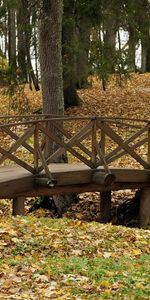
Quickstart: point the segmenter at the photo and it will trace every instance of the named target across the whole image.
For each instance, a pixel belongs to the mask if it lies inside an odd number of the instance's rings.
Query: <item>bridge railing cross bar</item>
[[[111,168],[112,164],[125,155],[129,155],[135,162],[136,168],[140,166],[145,169],[150,170],[150,121],[141,119],[118,118],[87,116],[86,117],[70,116],[34,115],[28,116],[0,116],[0,137],[1,141],[0,148],[0,167],[8,161],[18,166],[23,168],[37,178],[45,176],[49,187],[54,188],[60,185],[57,183],[51,172],[51,163],[57,162],[66,152],[71,154],[77,161],[85,165],[95,173],[93,173],[92,182],[95,184],[111,186],[115,179],[111,172]],[[110,220],[111,204],[111,191],[101,192],[101,205],[102,217],[101,221],[105,222]],[[16,198],[14,201],[14,214],[19,213],[23,210],[23,205],[21,206]],[[28,161],[24,160],[25,155],[18,155],[18,150],[22,151],[23,147],[32,158]],[[68,122],[78,123],[74,132],[67,127]],[[53,150],[49,155],[47,149],[51,143]],[[144,156],[139,150],[142,146],[144,149]],[[108,139],[113,145],[113,147],[108,147]],[[148,207],[147,201],[144,207]],[[19,201],[24,202],[21,197]],[[10,142],[9,148],[7,140]],[[148,202],[147,197],[143,196]]]
[[[109,164],[126,154],[130,155],[137,162],[145,168],[150,169],[150,125],[149,121],[125,119],[122,120],[118,118],[80,117],[51,117],[46,115],[44,116],[35,118],[35,116],[29,120],[24,118],[15,122],[5,123],[1,117],[0,130],[1,132],[7,134],[14,142],[9,149],[4,149],[4,147],[0,146],[0,151],[1,155],[0,160],[0,166],[8,159],[14,162],[18,165],[24,168],[33,174],[39,174],[44,169],[48,175],[47,165],[57,160],[65,151],[69,152],[80,161],[92,169],[96,169],[102,165],[105,171],[109,172]],[[23,158],[18,158],[15,154],[18,149],[22,146],[33,155],[33,163],[30,164],[25,162]],[[86,124],[82,125],[80,130],[73,134],[66,129],[65,123],[69,121],[78,121],[86,122]],[[120,127],[138,130],[125,140],[112,127],[112,125]],[[46,140],[49,140],[57,145],[56,149],[49,157],[45,157]],[[139,147],[143,146],[147,142],[147,161],[140,156],[136,151]],[[107,137],[113,141],[117,146],[116,148],[106,153],[106,141]],[[20,128],[24,126],[24,133],[20,135],[15,132],[14,128]],[[83,143],[87,138],[91,139],[91,150]],[[29,144],[28,141],[33,136],[33,145]],[[63,121],[65,127],[62,127],[59,123]],[[140,138],[144,133],[144,137],[141,140]],[[46,126],[49,122],[50,127]],[[42,143],[41,140],[41,135],[42,137]]]

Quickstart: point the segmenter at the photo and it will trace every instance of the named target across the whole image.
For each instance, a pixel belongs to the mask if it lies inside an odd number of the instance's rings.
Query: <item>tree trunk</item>
[[[9,64],[10,66],[13,79],[15,79],[16,75],[16,12],[14,8],[8,8],[8,16],[9,34]]]
[[[62,0],[42,0],[41,3],[41,15],[39,31],[40,43],[39,42],[40,56],[41,80],[43,100],[43,114],[63,115],[64,111],[63,87],[62,72]],[[69,205],[73,202],[74,198],[71,196],[55,196],[54,194],[53,199],[58,211],[59,217],[63,212],[67,202]],[[46,144],[45,156],[47,157],[56,149],[52,142]],[[55,133],[53,129],[49,124],[49,129]],[[68,201],[68,197],[72,200]]]
[[[110,14],[109,13],[104,23],[104,52],[105,58],[108,62],[109,68],[109,73],[114,73],[115,69],[115,65],[116,45],[116,36],[117,30],[116,21],[112,15]]]
[[[76,26],[76,30],[77,42],[79,46],[79,48],[77,52],[76,65],[77,76],[76,87],[80,89],[80,88],[84,88],[88,86],[88,85],[89,65],[88,60],[90,44],[90,29],[89,20],[85,17],[78,19],[78,26]]]
[[[65,108],[73,106],[78,106],[79,104],[79,98],[76,91],[77,73],[77,58],[76,54],[77,50],[77,43],[76,28],[74,10],[74,1],[72,1],[71,5],[70,5],[66,7],[64,5],[64,16],[65,14],[63,25],[63,31],[62,40],[63,46],[62,50],[63,56],[63,76],[64,92],[64,96]]]
[[[62,0],[43,0],[41,6],[41,16],[39,32],[40,42],[40,56],[41,78],[42,89],[43,101],[43,114],[52,114],[63,115],[64,111],[63,91],[62,70],[62,59],[61,54],[62,48],[61,44],[62,22]]]
[[[28,1],[22,0],[22,5],[25,18],[24,32],[25,38],[25,46],[27,61],[27,70],[29,78],[30,86],[32,90],[31,84],[31,80],[32,81],[36,91],[39,91],[40,89],[38,82],[38,80],[35,75],[32,64],[31,59],[30,51],[31,43],[32,26],[31,25],[31,16],[30,11],[28,5],[29,7],[29,5]]]
[[[28,81],[27,76],[27,70],[26,53],[26,48],[25,39],[24,30],[25,18],[23,10],[23,7],[21,1],[20,1],[18,9],[17,17],[17,21],[18,39],[18,60],[19,74],[21,81],[26,83]]]
[[[141,51],[141,72],[144,73],[146,72],[146,51],[143,41],[141,43],[142,48]]]
[[[129,25],[129,42],[128,57],[128,67],[130,71],[135,72],[136,69],[135,58],[136,44],[135,27],[134,27],[131,25]]]

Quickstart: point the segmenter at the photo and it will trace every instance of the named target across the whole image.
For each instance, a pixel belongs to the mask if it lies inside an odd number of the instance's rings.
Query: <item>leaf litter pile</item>
[[[0,232],[0,245],[1,249],[0,260],[0,299],[67,299],[74,300],[91,299],[95,300],[106,299],[150,299],[150,248],[149,243],[150,231],[111,225],[102,225],[98,223],[89,223],[85,221],[98,221],[100,216],[99,203],[99,193],[86,193],[80,196],[80,202],[74,205],[63,215],[64,219],[49,219],[57,217],[57,212],[41,208],[33,212],[28,213],[31,201],[27,201],[26,210],[28,216],[24,218],[15,218],[9,217],[11,213],[10,201],[0,200],[0,213],[1,217]],[[149,119],[150,113],[150,74],[140,75],[132,75],[131,80],[125,83],[122,88],[117,87],[113,80],[109,83],[107,90],[103,92],[99,83],[94,79],[92,88],[78,91],[81,101],[80,107],[71,108],[67,110],[66,115],[92,115],[124,117]],[[124,204],[133,198],[135,191],[126,190],[112,193],[113,206],[112,212],[114,225],[119,223],[116,219],[116,209],[122,202],[122,217],[119,224],[132,225],[132,219],[126,220],[124,214]],[[41,108],[41,94],[25,89],[25,96],[30,113],[37,111]],[[8,98],[0,94],[2,114],[9,114],[19,113],[12,107]]]
[[[125,227],[108,225],[104,225],[94,222],[88,223],[77,220],[64,219],[57,219],[22,217],[8,218],[1,219],[0,228],[0,246],[1,250],[0,259],[0,299],[13,299],[17,300],[22,299],[68,299],[72,300],[91,299],[95,300],[102,299],[150,299],[150,267],[149,260],[150,246],[149,242],[150,236],[150,231],[146,230],[130,229]]]

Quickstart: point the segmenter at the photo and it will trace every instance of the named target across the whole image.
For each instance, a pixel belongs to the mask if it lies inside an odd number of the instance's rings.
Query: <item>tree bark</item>
[[[8,16],[9,34],[9,64],[11,68],[11,72],[13,77],[15,77],[16,65],[16,10],[13,8],[9,8],[8,6]]]
[[[61,54],[62,50],[62,46],[61,42],[62,38],[62,0],[42,0],[41,3],[41,15],[39,32],[40,42],[39,49],[40,47],[40,56],[41,78],[42,89],[43,101],[43,114],[52,114],[63,115],[64,111],[63,91],[62,70],[62,58]]]
[[[25,19],[22,2],[20,0],[17,14],[17,22],[18,40],[18,59],[19,75],[21,79],[21,82],[28,82],[27,75],[27,69],[26,54],[26,50],[25,37],[24,33]]]
[[[129,25],[129,42],[128,57],[128,67],[130,71],[135,72],[136,68],[135,59],[136,43],[137,42],[136,40],[135,31],[135,27],[132,26],[132,25]]]
[[[140,223],[140,227],[144,227],[143,228],[149,225],[150,223],[150,188],[145,188],[147,189],[143,189],[140,197],[140,208],[139,215]]]
[[[40,56],[41,78],[42,91],[43,99],[43,113],[46,114],[60,115],[60,116],[64,114],[64,105],[63,90],[62,67],[62,12],[63,12],[61,0],[42,0],[41,3],[41,11],[39,31],[40,43],[39,42]],[[61,215],[66,205],[69,196],[62,196],[53,196],[54,202],[58,210],[58,214]],[[46,144],[45,157],[47,157],[56,149],[56,145],[53,143],[48,141]],[[54,128],[49,125],[49,129],[55,134],[57,134],[54,129]],[[71,201],[69,203],[73,202],[73,196]],[[60,157],[61,161],[64,160]]]

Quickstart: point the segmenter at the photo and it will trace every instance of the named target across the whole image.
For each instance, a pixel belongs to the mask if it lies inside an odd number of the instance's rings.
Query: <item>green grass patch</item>
[[[119,226],[113,226],[110,224],[104,225],[92,222],[88,223],[66,219],[53,220],[44,218],[39,219],[33,218],[18,218],[3,219],[0,225],[0,238],[1,256],[0,260],[1,286],[1,295],[5,295],[6,292],[10,296],[12,292],[11,286],[13,285],[13,295],[18,299],[24,299],[29,292],[32,296],[31,298],[38,299],[39,292],[45,300],[48,294],[50,299],[89,299],[93,300],[106,299],[149,299],[150,291],[150,247],[149,243],[150,231],[148,230],[131,229]],[[21,288],[22,294],[17,293]]]

